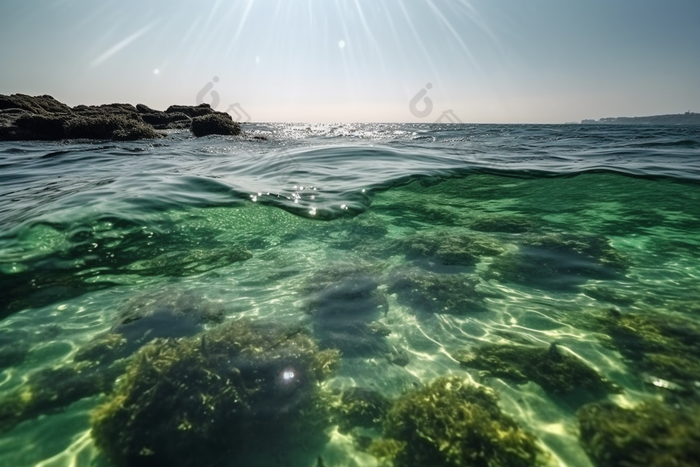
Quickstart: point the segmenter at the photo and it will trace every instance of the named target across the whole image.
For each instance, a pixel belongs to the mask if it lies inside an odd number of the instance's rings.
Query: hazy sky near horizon
[[[700,0],[204,0],[196,1],[168,0],[0,0],[0,93],[49,94],[70,105],[118,102],[143,103],[160,110],[173,103],[194,105],[198,100],[214,104],[213,90],[219,95],[217,110],[228,111],[235,102],[255,121],[371,121],[434,122],[446,111],[463,122],[498,123],[528,122],[555,123],[610,116],[630,116],[700,111]],[[433,105],[430,113],[421,97],[411,113],[409,103],[422,89]]]

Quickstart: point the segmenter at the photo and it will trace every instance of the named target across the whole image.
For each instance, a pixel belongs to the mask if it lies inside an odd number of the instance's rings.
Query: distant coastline
[[[674,114],[634,117],[608,117],[597,120],[593,119],[583,119],[580,124],[601,124],[624,125],[700,125],[700,113],[697,113],[688,111],[682,114]]]

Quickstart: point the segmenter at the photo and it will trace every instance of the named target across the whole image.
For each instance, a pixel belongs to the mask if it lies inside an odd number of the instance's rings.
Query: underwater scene
[[[247,124],[243,136],[193,138],[188,131],[174,130],[158,142],[0,142],[0,466],[275,466],[324,467],[385,466],[583,467],[700,466],[700,128],[578,125]]]

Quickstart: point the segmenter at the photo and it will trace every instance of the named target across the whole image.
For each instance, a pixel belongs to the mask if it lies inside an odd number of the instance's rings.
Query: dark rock
[[[180,112],[170,113],[155,111],[154,112],[141,114],[141,117],[144,122],[158,129],[163,129],[168,128],[168,125],[177,122],[183,122],[188,128],[191,123],[191,118],[185,114]]]
[[[700,457],[700,419],[697,415],[700,409],[696,404],[685,406],[669,406],[659,401],[651,400],[630,408],[622,408],[610,402],[587,405],[578,411],[578,417],[580,440],[584,449],[596,466],[600,467],[635,466],[659,467],[664,466],[688,467],[697,465]]]
[[[50,96],[38,96],[34,97],[21,94],[14,94],[10,96],[0,95],[0,141],[82,139],[100,139],[122,141],[144,139],[153,139],[163,137],[155,130],[172,129],[191,129],[196,136],[203,136],[212,134],[225,135],[237,135],[241,133],[240,126],[226,113],[216,112],[207,104],[196,106],[172,105],[165,111],[155,110],[143,104],[133,105],[126,103],[115,103],[96,106],[78,105],[72,108],[56,100]]]
[[[336,263],[316,272],[304,287],[308,294],[306,302],[307,313],[311,316],[314,331],[322,348],[337,348],[348,358],[388,353],[389,349],[384,338],[390,331],[375,321],[388,311],[388,302],[384,293],[378,289],[379,284],[368,269],[361,265]]]
[[[0,94],[0,109],[22,109],[34,113],[70,113],[72,108],[58,101],[51,96],[47,95],[37,96],[34,97],[22,94],[14,94],[9,96]]]
[[[20,364],[24,361],[29,352],[30,348],[28,337],[25,332],[18,332],[0,331],[0,370]]]
[[[239,135],[241,132],[240,125],[233,121],[232,117],[225,113],[218,112],[193,118],[191,128],[193,134],[199,137],[209,135]]]
[[[576,405],[583,401],[589,401],[604,397],[606,394],[620,392],[618,387],[604,379],[582,360],[572,354],[563,351],[555,344],[551,344],[549,348],[531,346],[511,345],[483,344],[474,348],[460,350],[452,356],[464,366],[486,371],[494,376],[499,377],[521,384],[533,381],[540,385],[549,394],[561,397],[569,397],[569,402]]]
[[[64,123],[65,134],[67,138],[106,139],[111,139],[121,141],[143,139],[153,139],[162,137],[154,129],[138,119],[130,118],[120,115],[107,115],[105,116],[95,116],[79,117],[71,119]]]
[[[398,270],[392,274],[388,291],[392,293],[397,293],[399,303],[406,305],[417,311],[460,315],[488,310],[483,294],[477,290],[478,280],[464,274],[439,274],[422,270],[417,268]]]
[[[39,114],[22,114],[15,122],[16,126],[30,134],[36,135],[36,139],[56,140],[63,139],[65,135],[64,125],[65,117],[55,115]]]
[[[144,104],[136,104],[136,109],[139,113],[146,114],[151,113],[158,112],[160,112],[156,110],[149,107]]]
[[[0,140],[57,140],[69,138],[128,140],[160,138],[162,136],[141,118],[136,108],[130,104],[109,104],[98,106],[79,105],[72,109],[49,96],[39,96],[35,97],[18,94],[8,96],[0,95]]]
[[[172,105],[166,109],[165,113],[183,113],[187,115],[192,118],[206,115],[211,114],[215,112],[208,104],[201,104],[197,106]]]
[[[167,465],[184,467],[210,465],[276,465],[280,463],[264,457],[271,453],[295,460],[288,465],[311,465],[311,460],[327,441],[326,430],[330,423],[329,408],[319,383],[333,372],[339,357],[338,351],[321,351],[313,340],[300,329],[283,328],[268,324],[255,325],[245,320],[236,320],[198,337],[180,339],[156,340],[143,347],[130,362],[114,393],[93,412],[91,433],[96,445],[115,466]]]

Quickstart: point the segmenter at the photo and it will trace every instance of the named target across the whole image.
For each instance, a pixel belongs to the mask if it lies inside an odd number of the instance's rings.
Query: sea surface
[[[332,398],[353,387],[367,388],[391,401],[449,374],[493,391],[502,412],[535,437],[543,452],[543,465],[579,467],[595,466],[579,436],[577,413],[583,405],[605,401],[631,409],[646,401],[662,401],[681,411],[697,402],[700,376],[686,365],[674,373],[673,344],[654,351],[672,363],[659,369],[644,346],[636,354],[604,326],[615,318],[643,317],[648,326],[671,321],[688,332],[676,338],[697,351],[700,321],[700,127],[561,125],[244,124],[245,136],[195,138],[187,131],[173,131],[159,141],[118,142],[0,142],[0,466],[115,466],[96,444],[90,428],[95,409],[112,399],[142,345],[199,338],[206,354],[206,333],[236,321],[303,332],[322,349],[339,349],[339,368],[317,385]],[[595,371],[614,390],[596,395],[552,389],[524,370],[518,374],[472,359],[487,344],[574,357]],[[276,437],[265,441],[274,455],[260,455],[259,465],[338,466],[381,466],[367,444],[384,436],[382,422],[347,428],[336,414],[325,426],[325,442],[288,454],[276,451]],[[105,335],[120,336],[129,348],[113,357],[84,357]],[[294,369],[284,369],[284,381],[295,379]],[[638,331],[630,320],[616,327]]]

